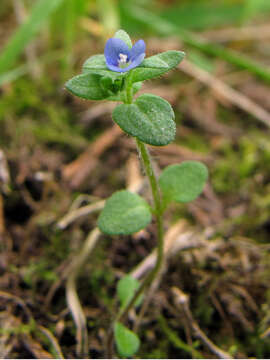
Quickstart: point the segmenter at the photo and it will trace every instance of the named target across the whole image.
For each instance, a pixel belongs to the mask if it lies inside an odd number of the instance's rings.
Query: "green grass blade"
[[[136,21],[153,29],[158,34],[164,36],[178,36],[186,44],[202,51],[208,54],[221,58],[242,69],[247,70],[265,81],[270,82],[270,69],[254,61],[246,56],[232,50],[230,50],[218,45],[210,43],[196,35],[177,26],[163,19],[159,16],[144,9],[128,4],[122,8],[128,14],[129,18],[131,17]]]
[[[201,2],[195,1],[182,4],[176,3],[176,5],[170,6],[160,13],[160,17],[184,29],[195,30],[203,30],[215,27],[219,27],[227,25],[239,24],[241,21],[253,18],[263,13],[266,13],[270,11],[270,4],[269,0],[245,0],[241,3],[237,2],[224,2],[220,1],[216,2]]]
[[[8,83],[10,83],[16,80],[22,76],[25,75],[30,72],[30,67],[32,64],[31,65],[27,63],[0,74],[0,87]],[[47,64],[56,61],[60,61],[58,60],[62,58],[62,53],[58,51],[54,51],[56,52],[51,52],[45,55],[38,59],[39,64]]]
[[[184,351],[192,356],[194,356],[198,359],[202,359],[204,358],[202,354],[193,347],[189,345],[179,338],[177,334],[173,330],[169,328],[164,317],[160,316],[158,319],[158,323],[159,323],[161,329],[167,337],[169,341],[173,344],[173,346]]]
[[[257,14],[262,11],[267,11],[266,4],[268,3],[269,8],[268,11],[270,9],[270,5],[268,0],[246,0],[244,5],[242,13],[241,22],[244,23],[247,21],[248,21],[254,17],[254,14]]]
[[[8,42],[0,55],[0,73],[6,72],[14,63],[25,47],[37,33],[53,11],[61,4],[63,0],[39,0],[33,7],[31,13],[25,23],[21,25],[15,33]]]
[[[0,87],[6,84],[14,81],[18,78],[26,74],[28,71],[29,70],[28,65],[24,64],[26,65],[22,65],[12,70],[6,72],[2,74],[0,74]]]
[[[78,0],[65,0],[64,4],[63,15],[64,13],[63,25],[62,25],[64,29],[63,33],[64,37],[64,43],[65,55],[63,59],[64,71],[64,78],[68,78],[70,74],[71,70],[71,66],[73,61],[73,45],[75,40],[76,34],[76,24],[77,20],[76,5],[76,1]]]
[[[104,34],[106,37],[109,36],[113,36],[113,35],[120,27],[119,14],[118,7],[115,1],[113,0],[97,0],[97,4],[98,14],[102,25],[104,30]]]
[[[214,3],[216,4],[203,2],[205,3],[198,2],[190,2],[186,4],[178,4],[175,6],[171,6],[160,14],[160,17],[176,25],[180,25],[184,29],[197,30],[211,28],[217,26],[222,26],[232,24],[238,22],[241,17],[242,13],[242,5],[233,3],[226,4]]]

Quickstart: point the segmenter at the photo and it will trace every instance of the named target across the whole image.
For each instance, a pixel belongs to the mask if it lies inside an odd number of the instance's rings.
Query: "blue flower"
[[[145,56],[145,43],[142,39],[136,42],[131,49],[128,46],[124,41],[118,38],[110,38],[107,42],[105,46],[104,53],[106,61],[107,66],[110,70],[118,72],[126,72],[136,67],[141,64]]]

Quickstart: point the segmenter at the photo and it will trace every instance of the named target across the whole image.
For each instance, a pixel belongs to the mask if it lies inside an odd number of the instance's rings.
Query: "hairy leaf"
[[[206,181],[208,177],[208,171],[205,165],[199,162],[195,161],[185,161],[184,163],[169,166],[162,172],[159,179],[159,183],[162,191],[165,202],[168,203],[172,201],[181,202],[189,202],[193,200],[200,195],[202,191]]]
[[[141,65],[131,71],[130,80],[133,83],[138,81],[142,81],[158,77],[169,71],[174,68],[184,59],[185,53],[180,51],[169,50],[171,51],[164,52],[145,59],[142,61]]]
[[[87,72],[89,70],[98,70],[96,69],[103,70],[108,70],[105,59],[105,56],[102,54],[98,54],[90,57],[84,62],[83,67],[83,72]]]
[[[130,275],[125,275],[118,281],[117,286],[117,295],[120,301],[121,305],[121,307],[123,307],[127,304],[134,294],[137,289],[138,289],[140,284],[139,281]],[[135,305],[138,306],[140,303],[142,299],[141,295],[137,300]]]
[[[144,94],[136,99],[135,103],[129,104],[121,104],[114,109],[112,116],[114,121],[127,133],[132,136],[136,137],[143,142],[149,144],[159,146],[167,145],[169,143],[174,139],[176,129],[174,119],[174,113],[170,104],[165,100],[160,97],[150,94]]]
[[[104,85],[101,82],[101,75],[89,73],[85,73],[87,74],[82,74],[74,77],[69,80],[66,84],[66,88],[73,94],[81,98],[89,100],[101,100],[105,99],[111,95],[108,91],[104,89]]]
[[[116,342],[117,350],[120,356],[125,357],[130,357],[134,355],[138,350],[140,345],[140,341],[137,335],[119,322],[117,322],[114,327],[114,333]]]
[[[116,72],[109,70],[106,64],[105,57],[103,54],[98,54],[88,58],[84,63],[82,67],[82,73],[92,73],[112,78],[113,80],[119,78],[124,78],[126,74]]]
[[[98,219],[98,225],[101,231],[107,234],[112,235],[119,235],[121,234],[126,235],[134,233],[146,227],[150,223],[151,219],[151,214],[149,206],[145,200],[138,195],[125,190],[123,190],[115,193],[107,200],[105,206]]]
[[[144,59],[142,63],[134,69],[126,73],[120,73],[111,71],[107,68],[105,58],[103,54],[94,55],[87,59],[83,65],[83,73],[88,72],[94,72],[103,75],[107,75],[115,78],[118,77],[125,77],[128,75],[130,83],[133,83],[150,79],[158,77],[174,68],[183,60],[186,53],[179,51],[170,50]]]
[[[125,42],[128,46],[130,48],[132,48],[132,42],[129,36],[124,30],[121,29],[119,30],[114,34],[114,38],[118,38]]]

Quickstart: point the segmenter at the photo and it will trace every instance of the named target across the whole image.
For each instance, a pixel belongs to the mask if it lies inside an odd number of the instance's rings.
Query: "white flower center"
[[[119,55],[118,66],[121,68],[125,68],[128,64],[129,66],[129,61],[127,64],[127,57],[129,57],[125,54],[120,53]]]

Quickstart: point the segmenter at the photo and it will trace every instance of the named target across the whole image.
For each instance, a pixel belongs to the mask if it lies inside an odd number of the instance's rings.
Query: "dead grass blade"
[[[204,241],[198,237],[196,231],[187,228],[187,224],[185,221],[181,220],[171,227],[165,235],[164,253],[166,257],[172,256],[174,254],[182,250],[200,247],[204,245]],[[132,276],[138,279],[142,277],[154,267],[156,261],[157,253],[156,255],[156,248],[152,253],[145,258],[131,273]]]
[[[43,348],[40,343],[36,341],[33,337],[28,334],[21,335],[21,336],[23,343],[30,353],[37,359],[52,359],[54,358],[50,353],[43,349]]]
[[[77,292],[76,285],[76,281],[80,271],[86,262],[88,258],[96,244],[101,234],[98,228],[96,228],[90,232],[85,242],[83,247],[78,255],[74,257],[72,265],[72,269],[70,274],[67,280],[66,289],[66,295],[68,306],[72,314],[76,327],[77,348],[77,352],[78,356],[83,356],[84,358],[88,358],[88,336],[86,318],[83,311]]]
[[[263,123],[270,128],[270,114],[264,109],[244,95],[240,93],[211,74],[186,60],[184,60],[179,67],[179,69],[187,74],[192,77],[196,78],[196,79],[212,89],[215,96],[218,100],[221,98],[228,101],[232,104],[238,107],[244,111],[252,115]]]
[[[70,186],[73,188],[78,188],[83,182],[90,173],[92,169],[94,169],[97,163],[99,158],[103,152],[107,150],[122,133],[122,131],[118,125],[114,125],[114,126],[103,133],[97,138],[97,140],[90,144],[86,150],[74,161],[63,168],[62,173],[65,180],[69,182]]]
[[[80,209],[73,210],[69,212],[57,223],[57,227],[62,230],[64,229],[73,222],[80,218],[88,215],[94,212],[100,211],[104,207],[105,201],[106,200],[102,200],[95,203],[84,206],[79,208]]]
[[[53,334],[46,328],[40,325],[38,325],[39,330],[45,335],[51,344],[56,354],[58,359],[64,359],[64,356],[59,345],[57,340]]]
[[[9,293],[0,290],[0,297],[1,297],[7,300],[10,300],[21,307],[28,319],[28,324],[33,324],[33,328],[38,330],[46,336],[50,343],[55,353],[59,359],[64,359],[63,354],[57,340],[51,332],[51,331],[41,325],[37,324],[31,312],[28,308],[24,301],[19,297]],[[43,349],[42,345],[28,333],[23,333],[25,334],[21,334],[22,339],[24,344],[27,348],[35,357],[40,359],[49,358],[54,358],[50,353]],[[10,320],[14,319],[15,323],[17,321],[15,317],[9,316]]]
[[[196,337],[200,339],[210,351],[214,354],[220,359],[232,359],[232,356],[215,345],[206,335],[200,328],[196,321],[194,320],[193,316],[189,307],[189,299],[187,295],[178,288],[174,287],[173,286],[172,291],[172,292],[175,297],[175,301],[176,305],[180,305],[185,317],[187,318],[188,323]]]
[[[219,30],[218,29],[202,32],[202,36],[212,41],[224,42],[233,41],[243,41],[258,40],[256,41],[264,40],[270,38],[270,24],[257,24],[254,25],[243,27],[224,28]]]

